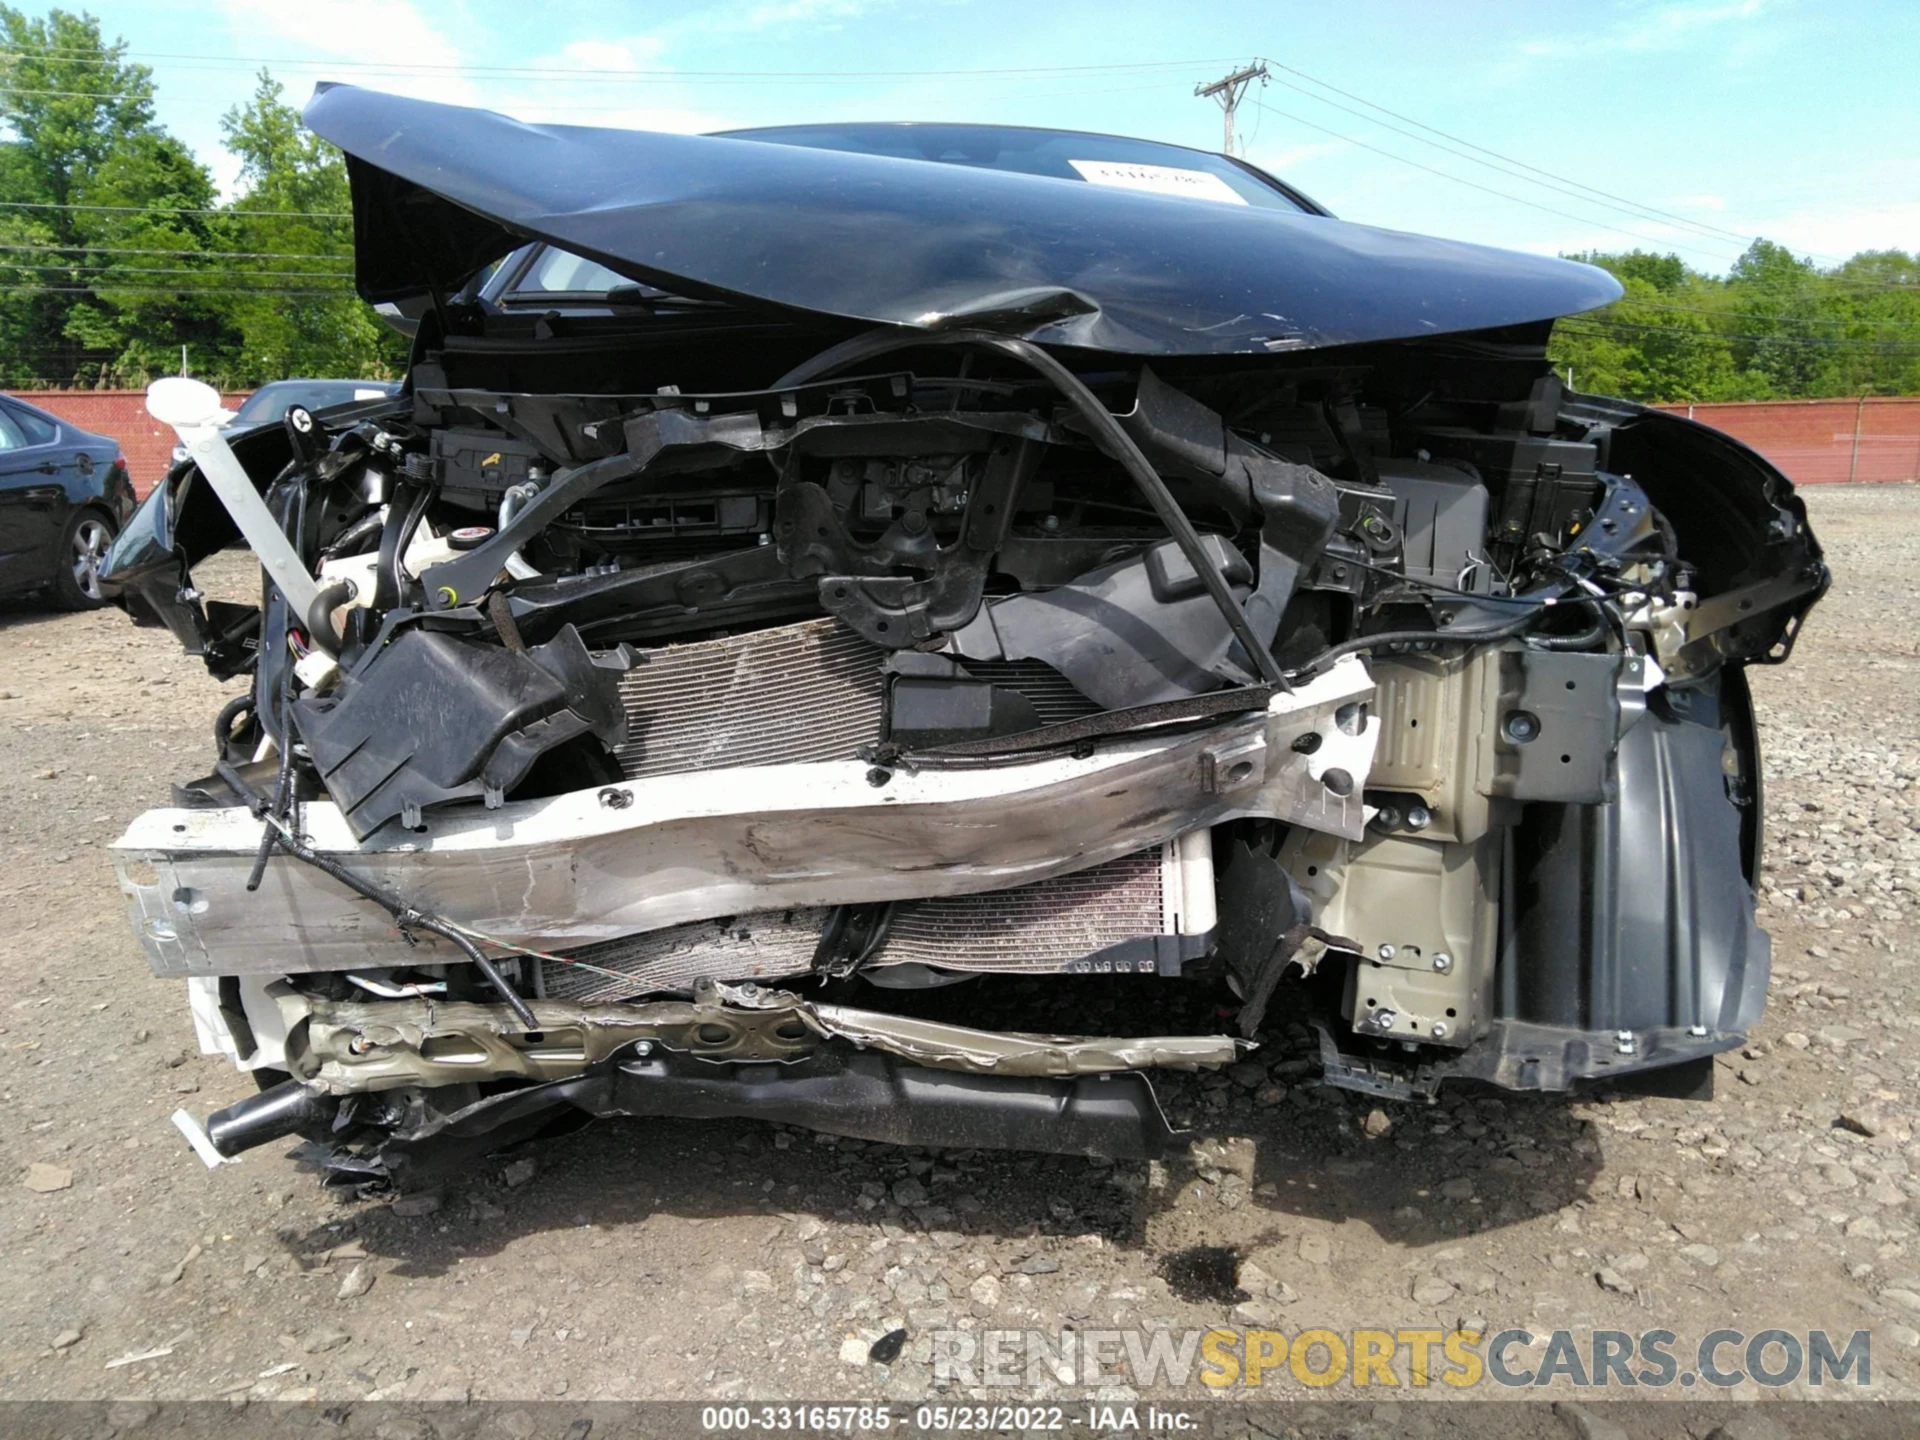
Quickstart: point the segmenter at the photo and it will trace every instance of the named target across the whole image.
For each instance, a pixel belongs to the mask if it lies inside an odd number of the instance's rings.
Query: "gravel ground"
[[[1471,1326],[1595,1327],[1873,1330],[1874,1395],[1920,1399],[1916,983],[1920,662],[1920,488],[1816,490],[1807,499],[1838,578],[1787,668],[1755,674],[1765,725],[1770,846],[1762,918],[1775,935],[1774,997],[1749,1048],[1722,1058],[1716,1101],[1446,1097],[1435,1107],[1380,1105],[1315,1086],[1302,1035],[1282,1036],[1231,1074],[1175,1088],[1169,1106],[1208,1136],[1192,1157],[1154,1166],[979,1152],[922,1153],[752,1124],[643,1121],[599,1125],[479,1169],[437,1196],[399,1204],[333,1200],[274,1146],[212,1174],[192,1158],[165,1117],[183,1103],[201,1114],[249,1093],[251,1082],[197,1052],[179,986],[151,981],[124,921],[106,848],[130,816],[209,763],[208,722],[226,693],[160,631],[131,629],[118,613],[58,616],[21,601],[0,605],[0,766],[12,793],[0,816],[0,1102],[0,1394],[15,1397],[917,1398],[929,1392],[928,1332],[942,1327]],[[1230,1247],[1243,1262],[1237,1295],[1210,1285],[1194,1246]],[[868,1344],[902,1326],[910,1338],[892,1365],[870,1362]],[[1283,1372],[1266,1393],[1298,1392]]]

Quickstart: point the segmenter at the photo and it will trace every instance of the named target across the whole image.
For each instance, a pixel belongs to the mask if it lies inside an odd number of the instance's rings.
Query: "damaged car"
[[[1595,268],[1345,223],[1242,160],[1118,137],[982,126],[852,125],[686,136],[528,123],[337,85],[316,92],[305,121],[348,157],[360,295],[416,319],[403,390],[225,438],[190,380],[157,383],[150,403],[188,450],[113,548],[105,583],[247,691],[213,718],[212,762],[118,840],[119,879],[153,974],[185,980],[202,1045],[258,1077],[261,1093],[182,1127],[209,1162],[297,1134],[342,1184],[404,1184],[580,1116],[761,1117],[879,1141],[1143,1156],[1167,1144],[1153,1072],[1230,1065],[1277,1025],[1311,1026],[1328,1085],[1409,1098],[1461,1079],[1541,1092],[1609,1079],[1696,1087],[1761,1014],[1769,961],[1752,898],[1761,840],[1760,756],[1745,667],[1782,662],[1828,575],[1789,481],[1753,452],[1687,419],[1565,390],[1545,357],[1553,323],[1621,293]],[[258,605],[204,598],[192,569],[235,543],[261,560]]]

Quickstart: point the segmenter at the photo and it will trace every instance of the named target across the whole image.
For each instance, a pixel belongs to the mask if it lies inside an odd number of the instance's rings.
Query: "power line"
[[[1563,175],[1547,170],[1441,129],[1350,92],[1293,67],[1275,62],[1265,62],[1282,71],[1298,77],[1368,108],[1489,157],[1565,186],[1570,186],[1600,200],[1618,203],[1607,208],[1620,209],[1622,213],[1642,212],[1642,218],[1656,218],[1684,225],[1705,238],[1721,237],[1747,244],[1751,243],[1754,237],[1705,222],[1600,189]],[[1302,95],[1350,114],[1359,114],[1348,107],[1339,105],[1283,80],[1276,81]],[[1885,282],[1858,281],[1845,277],[1827,277],[1838,282],[1865,288],[1907,288],[1900,285],[1890,285]],[[1834,265],[1845,265],[1848,260],[1832,255],[1808,250],[1801,252],[1812,258],[1825,260]],[[1410,134],[1414,139],[1444,150],[1449,148]],[[1486,165],[1470,155],[1462,155],[1471,162]],[[1403,135],[1409,133],[1392,126],[1387,127]],[[1500,166],[1489,164],[1487,168],[1501,170]],[[1372,119],[1361,114],[1358,118]],[[1652,241],[1664,245],[1666,241]],[[1514,176],[1524,180],[1526,176]]]
[[[141,95],[126,91],[94,92],[39,88],[16,87],[7,84],[4,79],[0,79],[0,98],[8,98],[16,96],[32,96],[66,98],[84,98],[117,100],[129,104],[150,106],[155,98],[153,94]]]
[[[1843,337],[1821,337],[1785,334],[1761,334],[1702,331],[1666,326],[1645,325],[1578,316],[1556,322],[1556,333],[1563,329],[1576,333],[1597,330],[1609,332],[1660,335],[1697,343],[1737,342],[1758,345],[1782,344],[1829,349],[1892,354],[1920,354],[1920,346],[1859,340]]]
[[[309,57],[214,57],[195,53],[127,51],[124,55],[153,60],[188,61],[198,66],[225,68],[261,65],[300,69],[368,70],[403,73],[434,72],[462,75],[571,79],[600,76],[616,80],[643,79],[710,79],[726,81],[784,79],[811,80],[996,77],[1174,71],[1224,63],[1230,56],[1171,61],[1110,63],[1090,65],[927,69],[821,70],[741,70],[599,67],[509,66],[458,63],[315,60]],[[0,58],[61,59],[71,64],[117,65],[123,61],[89,49],[56,47],[45,50],[0,50]]]
[[[1224,138],[1223,153],[1229,157],[1233,156],[1235,145],[1235,120],[1237,109],[1249,85],[1257,78],[1264,85],[1269,75],[1265,64],[1257,63],[1241,67],[1216,81],[1196,85],[1193,92],[1196,97],[1215,99],[1224,113]]]
[[[1844,317],[1811,317],[1779,316],[1768,318],[1775,324],[1812,326],[1816,325],[1835,326],[1862,325],[1878,328],[1920,329],[1920,322]],[[1628,297],[1614,304],[1667,312],[1693,314],[1728,320],[1737,320],[1750,318],[1733,309],[1716,309],[1659,303]]]
[[[91,295],[102,289],[134,293],[160,294],[178,297],[233,296],[273,296],[335,299],[355,297],[350,289],[292,289],[261,287],[192,287],[123,285],[105,284],[97,286],[78,286],[0,285],[0,293],[29,295],[50,294],[72,294]]]
[[[1597,203],[1637,219],[1662,219],[1678,223],[1708,240],[1730,239],[1749,244],[1753,237],[1694,222],[1682,216],[1609,195],[1574,182],[1558,183],[1558,177],[1535,179],[1521,171],[1530,171],[1543,176],[1549,173],[1517,161],[1503,164],[1480,158],[1464,149],[1426,138],[1400,126],[1389,124],[1351,107],[1327,99],[1281,78],[1277,83],[1309,99],[1377,125],[1416,141],[1507,176],[1563,194],[1585,203]],[[1479,151],[1483,148],[1461,140],[1460,144]],[[1397,113],[1375,106],[1384,113],[1400,118]]]
[[[1252,100],[1252,105],[1341,141],[1454,183],[1584,225],[1597,226],[1656,247],[1706,256],[1731,267],[1734,262],[1722,254],[1675,243],[1671,239],[1651,236],[1590,217],[1572,213],[1494,188],[1407,157],[1398,153],[1356,138],[1258,100]],[[1864,290],[1893,290],[1920,293],[1920,286],[1858,280],[1848,277],[1825,275],[1815,271],[1820,283]]]
[[[1270,61],[1276,68],[1373,110],[1459,145],[1553,181],[1574,187],[1599,198],[1615,202],[1650,215],[1672,220],[1699,229],[1710,231],[1721,237],[1745,242],[1752,237],[1694,220],[1688,217],[1608,192],[1533,165],[1432,126],[1412,117],[1390,109],[1333,85],[1296,68]],[[1278,82],[1324,104],[1334,104],[1284,81]]]
[[[1585,225],[1595,225],[1649,244],[1665,245],[1670,242],[1587,217],[1568,212],[1489,187],[1411,159],[1367,142],[1340,133],[1318,123],[1268,105],[1264,101],[1253,100],[1255,106],[1340,140],[1433,175],[1506,200]],[[1684,246],[1676,246],[1695,254],[1702,254],[1732,264],[1722,256]]]
[[[20,209],[71,212],[196,215],[201,216],[227,216],[239,218],[284,218],[351,219],[351,212],[268,211],[231,208],[206,208],[118,205],[95,205],[51,202],[0,201],[0,209]]]
[[[317,261],[338,261],[344,264],[352,264],[352,257],[348,255],[289,252],[252,252],[217,250],[150,249],[46,242],[42,243],[0,243],[0,251],[83,251],[89,254],[176,257],[207,257],[212,258]]]
[[[118,269],[121,274],[135,276],[159,276],[163,275],[247,278],[251,276],[278,279],[321,279],[349,281],[353,278],[340,272],[245,270],[215,267],[129,267],[122,269],[110,263],[102,264],[69,263],[65,264],[29,264],[0,258],[0,270],[51,272],[63,274],[87,270],[105,271]],[[111,280],[104,276],[96,278],[102,283],[112,284]]]

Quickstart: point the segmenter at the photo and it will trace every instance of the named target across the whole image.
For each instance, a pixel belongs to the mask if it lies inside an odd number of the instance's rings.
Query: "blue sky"
[[[300,101],[319,77],[502,110],[529,120],[684,130],[841,118],[991,121],[1101,130],[1218,149],[1221,113],[1192,87],[1256,56],[1280,65],[1239,114],[1244,152],[1349,219],[1536,251],[1645,247],[1675,250],[1696,267],[1718,272],[1758,233],[1826,262],[1869,248],[1920,248],[1920,0],[1270,0],[1266,3],[1173,3],[1167,0],[736,0],[671,4],[479,0],[95,0],[90,7],[157,74],[160,119],[230,178],[233,164],[219,150],[218,115],[246,93],[262,60]]]

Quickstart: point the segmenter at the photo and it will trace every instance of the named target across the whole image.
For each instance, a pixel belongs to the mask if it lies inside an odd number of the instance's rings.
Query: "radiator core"
[[[963,973],[1177,973],[1182,963],[1207,952],[1215,920],[1210,836],[1205,830],[1083,871],[1001,891],[903,902],[897,906],[885,941],[865,967],[876,973],[907,964]],[[543,961],[544,994],[584,1002],[610,1001],[661,990],[687,990],[698,980],[772,980],[809,971],[828,912],[812,909],[761,913],[682,925],[579,948],[572,957],[624,977],[619,979]]]
[[[628,739],[615,753],[628,779],[722,768],[855,758],[857,747],[880,740],[884,707],[883,651],[827,618],[721,638],[644,650],[643,661],[622,677],[621,694],[629,716]]]
[[[647,650],[620,683],[630,729],[616,756],[629,779],[725,768],[849,759],[882,737],[886,723],[885,652],[828,618]],[[865,964],[875,972],[907,964],[960,972],[1051,973],[1086,971],[1177,973],[1182,961],[1204,953],[1214,922],[1210,842],[1204,830],[1152,849],[1048,880],[995,892],[903,902],[895,907],[884,944]],[[622,980],[545,960],[540,976],[545,995],[586,1002],[609,1001],[646,993],[689,989],[698,980],[768,980],[809,971],[829,912],[811,909],[752,914],[671,927],[579,948],[574,957]],[[973,676],[1026,695],[1043,725],[1074,719],[1100,709],[1051,667],[1035,661],[968,663]]]
[[[622,678],[621,695],[629,716],[628,739],[615,753],[628,779],[722,768],[854,758],[859,747],[882,739],[885,704],[884,651],[828,618],[642,651],[643,660]],[[1099,706],[1079,693],[1059,672],[1036,660],[966,664],[973,676],[1027,696],[1043,725],[1097,713]]]

